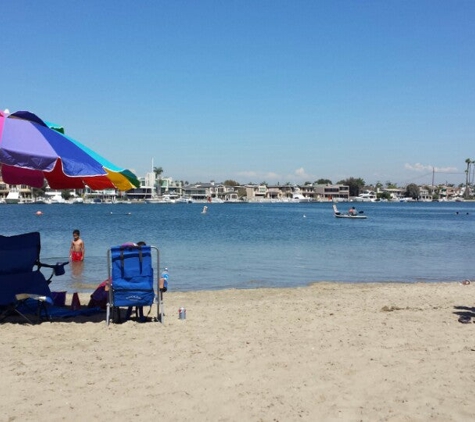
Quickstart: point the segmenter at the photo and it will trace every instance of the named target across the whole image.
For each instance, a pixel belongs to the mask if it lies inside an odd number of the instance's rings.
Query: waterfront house
[[[10,193],[15,196],[18,200],[13,201],[10,203],[29,202],[33,202],[33,195],[32,188],[26,185],[9,185],[5,183],[0,178],[0,200],[6,200]]]
[[[317,201],[349,201],[349,186],[345,185],[337,184],[313,184],[314,192]]]
[[[260,201],[264,200],[268,198],[268,187],[264,184],[258,185],[250,184],[249,184],[244,186],[244,187],[246,191],[246,196],[249,202],[250,201]]]
[[[212,181],[208,183],[198,183],[185,186],[183,189],[185,196],[195,201],[211,200],[215,199],[224,201],[227,195],[234,193],[234,187],[225,185],[221,183],[216,183]]]

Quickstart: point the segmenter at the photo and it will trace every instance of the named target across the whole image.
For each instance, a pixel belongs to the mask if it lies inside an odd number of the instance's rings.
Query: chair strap
[[[124,250],[127,249],[138,249],[139,254],[140,272],[141,274],[143,269],[142,265],[143,263],[142,246],[138,245],[133,245],[135,246],[130,245],[132,246],[121,247],[120,250],[120,256],[122,273],[124,270]]]

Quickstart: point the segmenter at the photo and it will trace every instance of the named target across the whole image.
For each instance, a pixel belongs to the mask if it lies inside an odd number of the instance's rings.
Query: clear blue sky
[[[475,159],[475,0],[405,0],[397,1],[365,0],[252,1],[148,0],[143,1],[103,0],[21,0],[2,3],[0,15],[2,46],[0,53],[0,109],[32,111],[44,119],[63,125],[68,134],[117,164],[144,176],[155,165],[164,168],[164,175],[191,182],[232,179],[239,182],[298,183],[326,178],[336,181],[350,177],[361,177],[368,183],[430,183],[435,166],[435,183],[464,183],[465,158]]]

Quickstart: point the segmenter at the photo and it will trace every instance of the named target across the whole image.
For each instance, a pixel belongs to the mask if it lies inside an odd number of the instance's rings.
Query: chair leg
[[[12,314],[16,314],[25,320],[28,324],[33,324],[33,322],[24,312],[29,310],[32,313],[36,314],[36,319],[37,323],[41,323],[43,319],[51,320],[46,304],[45,300],[39,299],[29,298],[32,302],[28,304],[27,300],[20,300],[6,309],[0,315],[0,321],[4,320],[7,317]],[[36,305],[36,310],[32,305],[34,302]],[[23,304],[23,308],[21,311],[20,308]]]
[[[0,321],[6,320],[5,319],[9,316],[13,314],[16,314],[25,319],[27,323],[33,325],[33,322],[24,314],[20,311],[18,310],[16,306],[11,306],[13,307],[9,307],[3,311],[0,315]]]
[[[120,307],[114,306],[112,309],[112,319],[114,323],[121,323],[122,321],[121,316]]]
[[[21,312],[16,308],[13,310],[20,316],[26,320],[29,324],[33,325],[33,323],[26,315]]]
[[[38,304],[37,317],[38,315],[38,323],[42,323],[43,315],[45,319],[51,321],[51,316],[50,316],[47,308],[45,302],[41,301]]]
[[[163,323],[164,321],[164,307],[163,296],[163,292],[159,289],[158,293],[157,308],[157,321]]]

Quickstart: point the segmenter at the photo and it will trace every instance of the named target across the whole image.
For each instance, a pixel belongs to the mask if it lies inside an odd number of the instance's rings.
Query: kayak
[[[342,218],[359,219],[366,219],[367,217],[368,216],[362,215],[356,215],[340,214],[336,214],[335,212],[335,217],[338,218]]]
[[[361,210],[359,214],[347,214],[339,212],[335,203],[333,206],[334,215],[336,218],[340,218],[359,219],[366,219],[367,217],[366,215],[362,215],[362,211]]]

